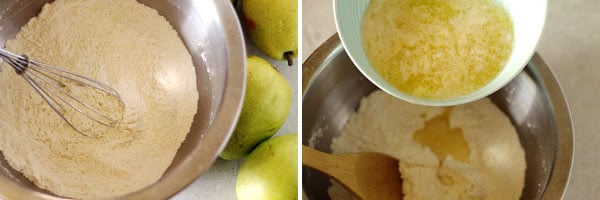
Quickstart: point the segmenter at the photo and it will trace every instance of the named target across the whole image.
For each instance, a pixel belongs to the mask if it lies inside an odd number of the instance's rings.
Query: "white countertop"
[[[572,172],[565,199],[596,199],[600,192],[600,158],[597,154],[600,150],[600,135],[596,131],[600,130],[600,11],[600,1],[594,0],[573,0],[565,1],[549,0],[548,5],[548,12],[546,26],[538,50],[541,56],[554,72],[563,88],[570,108],[575,129],[574,162]],[[319,45],[336,32],[334,22],[332,1],[320,0],[302,0],[302,15],[303,19],[302,44],[303,59],[307,58]]]

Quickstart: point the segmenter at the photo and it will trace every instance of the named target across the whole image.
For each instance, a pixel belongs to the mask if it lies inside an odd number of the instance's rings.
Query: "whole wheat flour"
[[[519,199],[524,184],[525,162],[524,151],[520,144],[517,133],[508,118],[487,98],[476,102],[451,108],[429,107],[415,105],[397,99],[378,90],[362,100],[358,111],[351,116],[340,136],[333,139],[331,147],[334,153],[367,152],[381,152],[400,159],[399,168],[403,181],[402,189],[406,199],[428,199],[432,200],[455,199]],[[445,118],[447,129],[460,132],[460,137],[466,144],[463,148],[459,139],[455,139],[444,131],[435,137],[431,137],[429,143],[422,137],[415,135],[433,125],[439,130],[443,127]],[[328,191],[332,199],[348,199],[351,195],[335,183]]]
[[[69,127],[42,99],[26,82],[4,63],[0,77],[0,149],[11,166],[22,173],[40,187],[62,196],[89,199],[108,198],[128,193],[142,188],[158,180],[169,165],[189,130],[196,111],[198,98],[195,71],[191,57],[175,30],[158,12],[133,0],[58,0],[50,4],[45,5],[38,17],[32,19],[21,30],[15,39],[5,43],[6,49],[19,54],[26,54],[33,59],[92,77],[111,86],[119,92],[126,107],[121,125],[117,128],[102,134],[102,138],[91,138],[80,135]]]

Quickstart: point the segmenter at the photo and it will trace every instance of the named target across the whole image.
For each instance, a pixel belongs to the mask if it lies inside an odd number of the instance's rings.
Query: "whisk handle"
[[[11,66],[15,69],[16,73],[20,75],[24,73],[27,69],[30,66],[31,62],[28,56],[24,55],[20,56],[4,49],[0,47],[0,56]]]

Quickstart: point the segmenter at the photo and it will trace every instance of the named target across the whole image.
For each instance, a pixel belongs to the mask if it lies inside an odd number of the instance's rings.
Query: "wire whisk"
[[[18,75],[22,76],[25,80],[44,100],[69,126],[82,135],[90,137],[99,137],[101,133],[98,133],[93,130],[99,130],[97,125],[111,128],[117,126],[123,117],[124,104],[120,96],[116,90],[105,84],[91,78],[53,66],[42,63],[32,60],[26,55],[17,55],[0,47],[0,56],[11,66],[12,66]],[[82,99],[88,100],[87,102]]]

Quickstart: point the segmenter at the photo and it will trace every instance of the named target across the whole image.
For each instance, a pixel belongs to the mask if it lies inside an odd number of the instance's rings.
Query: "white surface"
[[[238,168],[242,161],[226,161],[221,159],[217,159],[211,168],[207,172],[197,179],[185,189],[176,195],[171,199],[178,200],[198,199],[209,200],[225,200],[236,199],[235,188],[235,184]],[[292,99],[290,111],[285,123],[278,131],[276,135],[292,133],[297,133],[298,129],[298,122],[297,118],[298,114],[298,89],[298,78],[297,71],[299,64],[299,59],[294,59],[294,66],[288,66],[286,61],[274,60],[261,53],[258,49],[254,48],[251,41],[247,37],[246,41],[247,47],[247,56],[255,55],[266,59],[277,68],[277,69],[288,81],[292,90]]]
[[[570,107],[575,128],[574,163],[570,180],[565,199],[596,199],[600,192],[600,156],[597,155],[600,150],[600,135],[598,131],[600,127],[600,93],[598,89],[600,85],[600,16],[598,10],[600,6],[600,0],[571,0],[567,1],[549,0],[546,24],[538,47],[538,51],[557,76],[562,86]],[[304,60],[323,42],[336,32],[333,15],[333,1],[321,0],[303,0],[303,25],[302,36],[303,47],[302,51]]]

